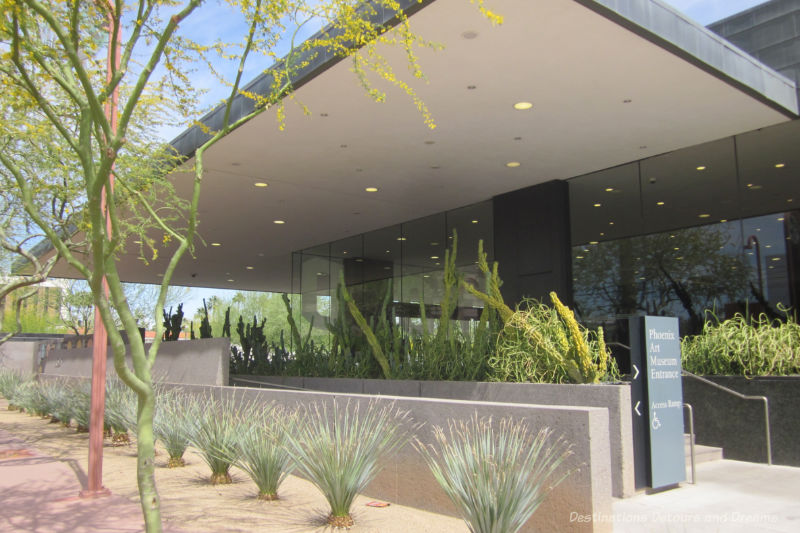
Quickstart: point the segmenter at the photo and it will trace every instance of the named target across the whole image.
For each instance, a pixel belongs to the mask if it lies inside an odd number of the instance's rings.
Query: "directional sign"
[[[678,319],[670,317],[654,317],[649,316],[630,319],[632,380],[631,397],[633,413],[633,423],[636,487],[640,488],[646,486],[657,488],[675,484],[685,480],[685,460],[683,426],[680,341],[678,331]]]

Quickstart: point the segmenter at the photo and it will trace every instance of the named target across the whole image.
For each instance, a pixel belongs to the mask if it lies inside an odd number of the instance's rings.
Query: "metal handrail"
[[[765,426],[766,447],[767,459],[767,464],[772,465],[772,460],[771,437],[769,417],[768,397],[762,396],[754,396],[746,395],[685,370],[682,370],[682,374],[695,379],[744,400],[753,400],[762,401],[764,406]]]
[[[695,442],[694,426],[693,409],[690,403],[683,403],[683,407],[688,410],[689,427],[690,445],[690,453],[691,465],[692,479],[691,484],[696,484],[696,465]]]

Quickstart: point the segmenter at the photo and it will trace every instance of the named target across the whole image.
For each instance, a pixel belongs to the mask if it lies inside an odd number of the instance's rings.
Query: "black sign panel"
[[[631,360],[633,424],[636,486],[658,488],[675,484],[686,480],[685,468],[684,433],[683,423],[680,343],[677,318],[648,316],[631,319]]]

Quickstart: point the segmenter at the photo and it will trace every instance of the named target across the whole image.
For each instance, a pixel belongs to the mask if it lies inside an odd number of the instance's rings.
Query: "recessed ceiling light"
[[[385,265],[384,270],[391,270],[391,267],[390,266],[386,266]]]
[[[788,202],[790,203],[793,202],[793,198],[788,198],[787,201]]]
[[[435,265],[438,266],[441,264],[438,262],[436,262]]]
[[[780,258],[778,257],[774,257],[770,260],[775,261],[780,261]]]
[[[366,190],[364,191],[369,192],[378,192],[378,188],[374,187],[368,187],[364,189]]]
[[[268,184],[264,182],[255,182],[254,185],[255,187],[264,188],[268,186]]]
[[[721,218],[720,223],[725,223],[729,221],[726,219],[722,219]]]
[[[142,244],[142,241],[140,240],[136,240],[132,242],[135,244]]]
[[[475,90],[477,88],[476,85],[468,85],[466,88],[469,90]]]
[[[748,184],[748,188],[752,190],[758,190],[762,189],[762,186],[757,184]]]
[[[221,243],[216,242],[212,242],[211,245],[212,246],[217,247],[221,246]]]
[[[665,202],[661,201],[660,201],[656,202],[657,207],[658,206],[662,206],[665,205]]]
[[[226,280],[229,282],[234,282],[234,279],[230,278]]]
[[[328,113],[320,113],[320,116],[323,117],[327,117],[329,116]]]
[[[349,146],[346,144],[340,144],[340,148],[346,148]]]
[[[674,247],[673,250],[677,251],[681,248],[678,247]]]
[[[355,262],[360,262],[358,263],[364,262],[364,259],[362,258],[357,258],[356,257]]]
[[[343,255],[345,255],[349,253],[349,252],[345,250],[345,251],[342,252]]]
[[[423,275],[423,278],[430,278],[430,275]]]
[[[433,246],[437,246],[440,244],[437,242],[430,242],[430,245]]]
[[[784,217],[779,217],[778,219],[777,217],[777,221],[784,221]]]
[[[709,218],[710,216],[710,214],[704,213],[698,215],[699,218]]]
[[[594,245],[598,244],[598,241],[590,241],[589,243],[590,245]]]
[[[391,250],[385,250],[385,253],[391,253]]]
[[[480,222],[476,219],[474,220],[472,220],[471,223],[473,224],[477,224]]]
[[[408,239],[405,237],[399,237],[395,240],[401,241],[405,241]]]
[[[768,244],[764,247],[766,248],[770,248],[773,246],[770,244]]]
[[[430,258],[435,260],[440,258],[438,257],[440,256],[434,256],[436,255],[430,257]]]
[[[615,224],[613,223],[615,222],[611,221],[610,220],[609,225],[613,226]]]
[[[598,235],[603,236],[606,234],[604,232],[599,232],[601,233]]]
[[[319,276],[323,276],[326,275],[322,272],[317,272],[316,275]]]
[[[785,167],[785,163],[778,163],[774,165],[776,169],[777,168],[783,168]]]
[[[603,205],[600,203],[594,203],[593,206],[596,207],[600,207]]]
[[[528,110],[532,108],[533,104],[530,102],[525,101],[522,101],[518,102],[513,105],[514,109],[519,110]]]
[[[515,168],[520,166],[521,164],[520,162],[514,161],[509,161],[511,162],[507,162],[506,165],[509,168]]]
[[[576,259],[582,259],[585,257],[581,256],[576,256]]]
[[[465,30],[461,35],[461,37],[468,40],[475,39],[479,35],[477,31],[473,30]]]
[[[283,220],[273,220],[274,224],[285,224],[285,221]]]
[[[522,139],[522,137],[521,136],[517,136],[512,139],[516,141],[521,141]]]
[[[255,268],[252,266],[246,266],[245,268],[248,270],[252,270]]]
[[[698,166],[697,165],[696,170],[701,171],[706,170],[706,168],[708,167],[700,165],[702,166]]]
[[[163,273],[157,273],[156,276],[159,277],[163,277]]]
[[[647,145],[641,145],[640,144],[639,149],[647,149]]]
[[[623,100],[623,103],[631,103],[633,99],[627,98]]]
[[[680,256],[675,259],[677,260],[682,260],[683,258],[683,256]]]
[[[613,192],[615,189],[612,187],[607,187],[606,189],[605,187],[605,192]]]

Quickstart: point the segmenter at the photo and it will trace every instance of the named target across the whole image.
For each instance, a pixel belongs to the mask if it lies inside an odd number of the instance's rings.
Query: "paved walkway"
[[[0,532],[25,532],[48,533],[72,532],[79,533],[137,533],[144,530],[140,504],[119,496],[90,499],[80,498],[78,493],[85,487],[86,475],[80,466],[42,455],[7,431],[0,429]]]
[[[624,500],[615,500],[612,517],[615,533],[641,532],[654,533],[670,532],[697,533],[723,532],[728,533],[795,533],[800,531],[800,468],[768,465],[728,460],[698,464],[697,485],[684,484],[679,488],[652,494],[644,494]]]

